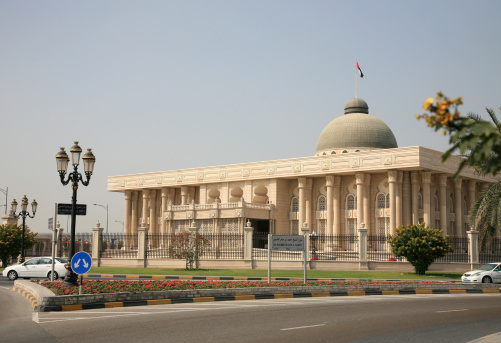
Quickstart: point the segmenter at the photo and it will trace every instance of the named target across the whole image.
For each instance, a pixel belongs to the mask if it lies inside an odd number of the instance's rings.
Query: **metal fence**
[[[82,251],[84,251],[91,254],[92,250],[92,233],[76,233],[75,236],[75,253]],[[66,234],[62,236],[61,249],[60,257],[69,257],[70,235]]]
[[[138,258],[137,245],[138,247],[138,236],[135,234],[113,233],[106,234],[101,234],[101,245],[100,258],[129,258],[134,259]]]
[[[480,249],[479,256],[479,262],[482,263],[486,263],[497,262],[501,261],[501,238],[499,237],[494,237],[490,243],[486,245],[486,247],[482,249]]]
[[[183,233],[178,234],[155,234],[147,236],[147,258],[151,259],[170,258],[175,258],[176,254],[190,249],[195,250],[196,245],[198,256],[198,259],[243,259],[244,241],[244,235],[235,233],[226,233],[218,234],[206,233],[198,234],[194,237],[189,238]],[[194,241],[199,243],[195,245]]]

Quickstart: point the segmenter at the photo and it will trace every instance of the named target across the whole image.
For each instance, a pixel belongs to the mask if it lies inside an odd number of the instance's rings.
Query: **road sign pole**
[[[268,283],[272,282],[271,281],[271,251],[272,235],[270,234],[268,234]]]
[[[304,258],[304,278],[303,282],[306,283],[307,281],[307,256],[308,254],[306,240],[306,236],[304,240],[303,239],[304,249],[304,254],[303,252]]]

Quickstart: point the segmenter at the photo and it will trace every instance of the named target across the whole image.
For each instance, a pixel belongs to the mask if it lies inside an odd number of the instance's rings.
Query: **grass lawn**
[[[88,274],[118,274],[141,275],[179,275],[202,276],[225,276],[248,277],[267,277],[267,270],[251,269],[214,269],[192,270],[178,269],[156,268],[130,268],[92,267]],[[418,275],[412,272],[376,271],[332,271],[308,270],[307,275],[308,278],[322,278],[363,279],[394,279],[417,280],[426,280],[430,281],[435,280],[453,280],[460,281],[462,273],[438,273],[427,272],[426,275]],[[271,277],[278,277],[303,278],[303,270],[272,270]]]

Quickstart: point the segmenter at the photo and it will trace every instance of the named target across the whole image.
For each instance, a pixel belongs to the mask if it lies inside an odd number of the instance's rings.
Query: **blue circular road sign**
[[[82,251],[83,252],[79,252],[74,255],[71,261],[71,267],[74,272],[81,275],[86,273],[90,270],[92,262],[91,256],[87,253]]]

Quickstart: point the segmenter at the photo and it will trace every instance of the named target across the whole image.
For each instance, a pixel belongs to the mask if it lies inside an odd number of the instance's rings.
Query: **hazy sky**
[[[464,96],[463,112],[485,113],[485,106],[496,109],[500,107],[501,43],[501,1],[240,1],[236,0],[218,1],[8,1],[0,2],[0,102],[2,145],[1,151],[0,188],[8,191],[8,209],[14,197],[19,203],[24,194],[40,203],[36,218],[26,220],[33,231],[48,233],[47,220],[54,215],[54,203],[71,203],[71,187],[61,185],[56,168],[55,155],[63,145],[68,150],[77,139],[83,149],[92,148],[97,160],[90,186],[78,188],[78,202],[88,204],[87,216],[77,217],[77,232],[89,232],[98,219],[105,227],[106,211],[93,203],[109,205],[109,232],[121,231],[124,211],[123,194],[106,192],[108,176],[309,156],[314,155],[318,135],[329,122],[343,113],[345,103],[355,96],[356,60],[366,76],[358,81],[358,96],[369,104],[370,112],[388,124],[393,131],[400,147],[419,145],[442,151],[448,147],[448,139],[428,128],[413,116],[422,113],[422,102],[440,90],[450,97]],[[67,216],[60,216],[61,227],[67,228]],[[0,192],[0,205],[5,204],[5,195]]]

